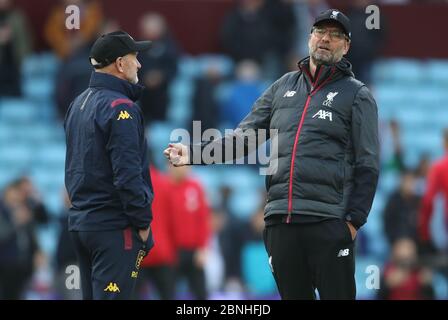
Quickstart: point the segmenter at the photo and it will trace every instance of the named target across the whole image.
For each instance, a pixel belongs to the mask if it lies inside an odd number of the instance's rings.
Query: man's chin
[[[313,58],[314,62],[318,65],[330,65],[334,63],[332,59],[332,57],[325,56],[323,55],[317,54],[313,56]]]

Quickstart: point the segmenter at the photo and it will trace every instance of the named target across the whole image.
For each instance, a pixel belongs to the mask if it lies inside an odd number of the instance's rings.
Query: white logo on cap
[[[333,10],[331,15],[330,18],[337,19],[337,17],[340,12],[339,12],[335,10]]]

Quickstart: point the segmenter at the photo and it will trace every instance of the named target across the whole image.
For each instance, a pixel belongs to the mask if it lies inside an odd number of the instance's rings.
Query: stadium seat
[[[54,93],[55,85],[53,77],[38,77],[25,79],[22,85],[22,89],[25,97],[31,99],[46,100],[51,97]]]
[[[39,111],[34,103],[24,99],[14,98],[2,98],[0,101],[0,118],[2,122],[6,122],[10,124],[29,124],[33,122],[38,120],[39,115]]]
[[[384,59],[376,63],[372,71],[373,78],[375,83],[404,84],[419,84],[424,83],[424,77],[425,69],[423,63],[418,60],[410,59]]]
[[[47,144],[43,145],[37,149],[36,149],[33,161],[35,167],[42,169],[46,168],[51,171],[54,170],[64,170],[66,152],[66,148],[64,143],[53,143],[51,144]]]
[[[445,89],[448,84],[448,60],[437,60],[429,60],[426,65],[425,71],[425,75],[426,75],[429,83],[433,86],[439,86]]]

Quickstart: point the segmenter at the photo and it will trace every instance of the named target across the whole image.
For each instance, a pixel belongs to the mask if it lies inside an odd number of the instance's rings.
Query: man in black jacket
[[[222,162],[227,161],[226,146],[243,142],[247,152],[251,151],[250,139],[245,139],[244,132],[250,129],[255,133],[263,129],[276,130],[278,139],[278,153],[276,158],[277,170],[266,178],[268,196],[265,212],[266,226],[264,236],[270,265],[282,299],[314,299],[316,288],[321,299],[354,299],[356,294],[354,275],[354,241],[357,230],[365,223],[372,204],[379,173],[379,157],[377,106],[367,87],[355,78],[351,70],[351,64],[343,57],[349,50],[351,38],[349,19],[338,10],[330,9],[320,14],[316,19],[310,34],[309,45],[310,56],[299,62],[299,70],[285,75],[270,86],[255,103],[252,110],[233,133],[219,140],[210,141],[188,147],[181,144],[170,144],[164,153],[175,165],[203,163],[204,152],[213,148],[222,151]]]
[[[90,53],[90,60],[95,70],[92,74],[89,87],[74,100],[68,110],[64,123],[67,147],[65,177],[65,183],[72,206],[69,211],[69,226],[80,265],[83,299],[127,299],[132,296],[141,261],[153,245],[150,224],[152,218],[151,207],[153,192],[149,172],[149,156],[144,131],[144,122],[140,108],[135,103],[143,88],[137,85],[138,79],[137,73],[141,66],[137,58],[137,53],[149,49],[150,41],[135,42],[133,38],[123,31],[117,31],[101,36],[94,44]]]

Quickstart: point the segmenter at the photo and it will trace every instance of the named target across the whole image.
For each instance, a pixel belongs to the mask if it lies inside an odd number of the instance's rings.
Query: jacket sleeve
[[[151,221],[151,204],[153,199],[153,195],[151,189],[144,181],[144,174],[143,170],[149,170],[143,164],[143,154],[142,150],[146,150],[144,135],[143,121],[138,107],[134,105],[121,104],[112,109],[112,114],[109,120],[109,134],[106,146],[110,159],[113,171],[113,183],[118,193],[124,209],[131,223],[135,228],[140,229],[147,228]]]
[[[353,192],[348,201],[348,208],[346,216],[346,220],[351,222],[355,228],[359,228],[366,223],[367,219],[374,197],[377,185],[379,173],[379,151],[378,128],[378,114],[376,102],[367,87],[363,86],[359,90],[355,98],[352,110],[352,138],[354,153],[354,187]]]
[[[433,212],[433,203],[434,199],[440,190],[440,183],[438,165],[432,167],[428,174],[427,187],[424,196],[422,200],[421,206],[418,218],[418,230],[419,238],[423,241],[427,241],[431,240],[430,231],[430,223]]]
[[[235,130],[230,134],[226,134],[223,138],[205,141],[200,144],[190,145],[190,164],[210,164],[223,163],[244,157],[256,150],[259,145],[265,142],[269,139],[269,129],[273,98],[279,82],[282,79],[279,79],[268,88],[256,101],[252,107],[251,112],[243,119]],[[265,136],[258,134],[261,128],[267,131]]]

